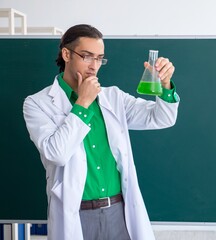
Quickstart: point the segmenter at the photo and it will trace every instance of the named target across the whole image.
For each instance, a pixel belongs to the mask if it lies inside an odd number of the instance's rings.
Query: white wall
[[[0,8],[14,8],[22,12],[27,14],[27,20],[28,26],[54,26],[65,30],[71,26],[78,23],[87,23],[93,25],[103,32],[104,35],[186,35],[216,35],[216,13],[215,15],[216,4],[216,0],[128,0],[56,0],[0,0]]]

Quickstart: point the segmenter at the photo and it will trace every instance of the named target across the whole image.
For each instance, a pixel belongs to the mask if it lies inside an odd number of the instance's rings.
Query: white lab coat
[[[82,198],[87,172],[87,165],[86,156],[83,143],[83,139],[91,129],[78,117],[74,114],[70,112],[72,107],[64,92],[59,85],[57,77],[52,85],[35,94],[27,97],[24,103],[24,116],[31,139],[39,150],[42,162],[46,170],[48,205],[48,240],[83,240],[81,224],[79,214],[80,203]],[[148,216],[137,181],[137,177],[129,137],[128,129],[135,129],[139,130],[152,129],[159,129],[169,127],[175,124],[177,113],[178,103],[167,103],[156,96],[156,102],[144,100],[140,98],[135,98],[115,87],[102,88],[98,96],[99,104],[104,118],[111,150],[117,162],[117,167],[121,174],[122,191],[125,203],[125,214],[127,229],[132,240],[155,240]]]

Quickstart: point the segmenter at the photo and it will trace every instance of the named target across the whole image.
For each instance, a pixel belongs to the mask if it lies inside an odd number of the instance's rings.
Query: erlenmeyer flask
[[[150,50],[149,53],[148,65],[145,69],[141,79],[138,86],[137,91],[139,94],[156,95],[161,95],[162,93],[162,88],[160,79],[158,76],[158,72],[155,68],[155,64],[158,57],[158,51],[156,50]]]

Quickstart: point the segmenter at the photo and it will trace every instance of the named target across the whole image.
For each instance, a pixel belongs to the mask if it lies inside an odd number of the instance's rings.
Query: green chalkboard
[[[125,91],[137,97],[136,88],[143,71],[143,61],[148,59],[148,49],[159,49],[159,55],[167,57],[172,61],[176,68],[173,79],[177,87],[177,91],[181,98],[178,120],[175,126],[169,129],[148,131],[130,131],[131,139],[140,186],[151,221],[210,222],[216,222],[216,162],[215,158],[216,148],[216,117],[215,108],[216,96],[215,92],[216,86],[215,66],[216,46],[216,39],[105,39],[105,47],[106,56],[109,60],[107,65],[102,67],[99,73],[99,79],[103,86],[116,85]],[[0,141],[1,148],[0,153],[0,187],[1,191],[0,204],[0,220],[46,220],[46,211],[47,203],[46,199],[45,172],[40,161],[39,155],[34,145],[29,139],[23,118],[22,109],[23,101],[26,96],[36,92],[48,85],[52,84],[54,77],[58,72],[55,62],[58,50],[59,39],[9,39],[1,38],[0,43],[0,106],[1,111],[0,124],[1,128]],[[152,97],[144,97],[148,99],[155,99]]]

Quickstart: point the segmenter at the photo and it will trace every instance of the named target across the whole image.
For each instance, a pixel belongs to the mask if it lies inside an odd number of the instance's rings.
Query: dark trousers
[[[124,213],[124,206],[123,202],[120,202],[115,204],[108,208],[103,208],[91,210],[82,210],[80,211],[80,215],[84,240],[130,240],[130,238],[126,227]]]

